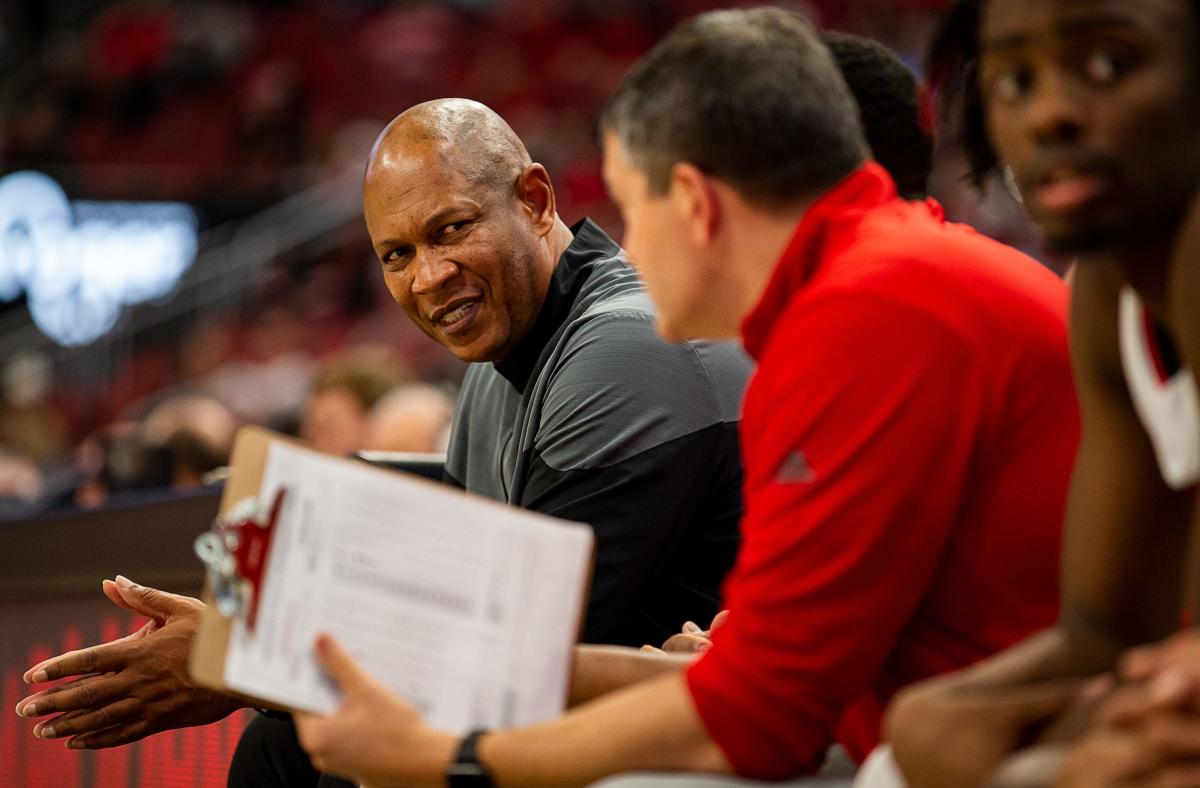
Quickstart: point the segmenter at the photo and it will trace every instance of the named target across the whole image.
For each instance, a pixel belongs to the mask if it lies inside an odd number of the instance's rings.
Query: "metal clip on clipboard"
[[[211,529],[197,537],[194,546],[195,553],[205,565],[207,577],[217,612],[225,618],[232,619],[244,612],[247,629],[254,632],[258,602],[272,535],[287,491],[280,487],[269,507],[258,498],[247,498],[240,501],[223,514],[215,518]]]

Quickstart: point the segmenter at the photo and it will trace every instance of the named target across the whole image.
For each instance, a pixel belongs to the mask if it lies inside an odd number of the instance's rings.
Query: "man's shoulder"
[[[583,326],[598,320],[604,320],[634,324],[654,323],[656,314],[655,305],[634,270],[625,266],[609,268],[592,283],[572,318],[572,323]]]
[[[740,346],[732,343],[668,343],[656,333],[653,314],[639,298],[617,298],[575,320],[554,359],[543,372],[538,445],[546,464],[557,469],[606,467],[688,435],[740,420],[741,401],[752,366]]]
[[[1065,325],[1069,293],[1066,284],[1053,272],[1029,256],[986,237],[967,227],[950,223],[916,222],[914,232],[903,234],[904,223],[884,220],[826,263],[812,283],[792,304],[792,318],[820,308],[827,314],[836,306],[847,321],[861,319],[863,314],[884,309],[898,317],[892,330],[902,335],[913,322],[939,324],[943,330],[976,349],[992,345],[997,338],[1005,335],[1015,345],[1065,344]]]
[[[891,294],[899,298],[930,291],[948,291],[967,299],[977,298],[990,301],[1007,298],[1043,300],[1058,300],[1067,289],[1059,277],[1026,253],[982,234],[970,226],[934,218],[919,212],[919,206],[910,204],[870,218],[857,239],[840,254],[837,266],[826,266],[834,283],[841,276],[881,295]]]
[[[693,341],[668,342],[657,333],[653,306],[644,292],[625,294],[585,311],[573,324],[563,340],[563,347],[554,374],[557,379],[592,380],[598,385],[608,384],[628,388],[661,391],[668,397],[697,396],[711,388],[720,403],[738,402],[753,365],[739,343],[730,341],[712,342]]]

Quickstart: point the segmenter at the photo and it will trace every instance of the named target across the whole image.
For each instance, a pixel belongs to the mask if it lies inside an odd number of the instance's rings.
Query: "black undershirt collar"
[[[535,322],[527,335],[510,356],[494,364],[496,370],[522,394],[546,346],[563,324],[575,305],[581,292],[592,277],[597,263],[614,258],[620,253],[620,247],[589,219],[585,218],[571,227],[574,239],[560,257],[550,281],[546,296]]]

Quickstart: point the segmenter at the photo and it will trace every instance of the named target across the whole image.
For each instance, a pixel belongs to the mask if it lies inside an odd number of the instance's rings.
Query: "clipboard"
[[[207,606],[201,613],[189,661],[189,671],[193,680],[200,686],[238,698],[253,707],[292,710],[278,704],[231,689],[225,682],[226,660],[234,627],[234,617],[251,615],[257,602],[261,579],[270,569],[268,540],[264,547],[261,565],[262,574],[254,578],[248,589],[254,596],[243,600],[232,617],[223,613],[211,569],[207,573],[202,599]],[[213,529],[218,529],[223,523],[246,528],[245,510],[249,501],[258,501],[258,520],[271,520],[271,510],[278,514],[279,501],[264,502],[259,499],[271,445],[283,444],[313,452],[303,441],[279,434],[258,426],[249,425],[240,428],[236,436],[230,462],[230,469]],[[595,564],[595,545],[593,541],[582,580],[579,609],[576,614],[575,642],[581,634],[588,595]],[[443,494],[448,492],[511,511],[507,504],[480,497],[409,473],[406,477],[413,483],[434,487]],[[368,464],[364,469],[393,479],[397,471]],[[363,458],[324,458],[330,461],[351,464],[360,469],[365,467]]]
[[[206,606],[201,614],[189,661],[189,671],[193,680],[201,686],[238,697],[256,707],[273,707],[277,705],[231,691],[224,682],[225,657],[233,627],[233,620],[219,613],[211,578],[206,576],[202,598]],[[226,481],[218,512],[218,519],[228,515],[240,501],[259,497],[269,447],[274,440],[301,446],[301,442],[260,427],[249,425],[238,429],[230,459],[230,472]]]

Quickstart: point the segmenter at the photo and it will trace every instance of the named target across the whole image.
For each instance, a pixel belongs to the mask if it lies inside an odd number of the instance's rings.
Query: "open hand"
[[[443,786],[445,769],[453,759],[456,743],[455,737],[429,729],[416,709],[369,675],[329,635],[321,635],[315,644],[318,661],[343,692],[342,706],[329,717],[299,712],[294,714],[299,741],[318,770],[373,784],[393,784]]]
[[[117,582],[103,581],[104,594],[116,605],[152,619],[135,634],[107,643],[63,654],[33,666],[24,675],[25,682],[35,684],[76,676],[80,678],[27,696],[17,704],[16,713],[27,718],[62,713],[35,726],[34,735],[46,739],[68,739],[67,746],[74,749],[96,749],[129,743],[163,730],[210,723],[226,716],[243,705],[235,699],[197,687],[188,676],[188,658],[203,602],[138,585],[118,575]]]

